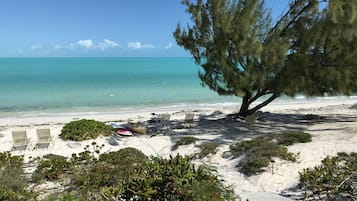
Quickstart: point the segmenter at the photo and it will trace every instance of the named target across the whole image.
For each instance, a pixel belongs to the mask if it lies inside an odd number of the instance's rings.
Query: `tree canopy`
[[[199,77],[204,85],[215,91],[220,95],[231,95],[242,97],[242,104],[238,114],[244,116],[252,114],[282,95],[293,96],[300,93],[310,96],[335,95],[339,94],[350,95],[357,92],[357,0],[294,0],[289,3],[289,7],[276,22],[272,23],[270,10],[266,8],[263,0],[198,0],[194,2],[187,0],[181,1],[187,8],[186,12],[191,15],[192,23],[183,28],[179,23],[174,33],[177,44],[187,50],[193,56],[195,63],[200,66]],[[253,106],[250,105],[259,100],[263,100]]]

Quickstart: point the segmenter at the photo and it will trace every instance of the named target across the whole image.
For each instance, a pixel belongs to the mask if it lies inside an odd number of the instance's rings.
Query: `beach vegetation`
[[[179,24],[173,34],[177,43],[191,54],[195,62],[199,67],[199,77],[203,85],[221,95],[242,97],[242,101],[238,116],[249,116],[281,96],[294,96],[298,94],[304,94],[305,96],[350,95],[357,92],[357,71],[355,59],[357,55],[357,1],[347,1],[333,0],[325,1],[311,0],[287,1],[287,8],[278,19],[272,20],[270,9],[266,8],[263,0],[240,0],[236,1],[224,0],[182,0],[185,7],[193,22],[184,27]]]
[[[218,144],[213,142],[206,142],[196,146],[199,148],[200,148],[200,152],[197,153],[193,155],[193,158],[196,158],[201,159],[209,155],[213,155],[217,153],[218,149]]]
[[[29,183],[29,182],[25,175],[23,168],[23,156],[14,156],[9,152],[0,152],[0,200],[13,201],[24,201],[34,197],[35,195],[26,189]]]
[[[200,139],[190,136],[186,136],[184,137],[183,137],[176,141],[172,148],[172,150],[174,150],[178,149],[179,146],[193,144]]]
[[[55,181],[59,179],[64,177],[65,172],[69,170],[71,166],[71,164],[67,159],[66,157],[58,155],[52,154],[50,154],[46,155],[41,158],[34,159],[38,161],[38,165],[36,169],[32,175],[32,181],[38,183],[41,181]]]
[[[91,139],[95,139],[100,136],[108,136],[112,134],[112,128],[102,122],[97,121],[93,120],[82,119],[82,120],[73,121],[68,123],[63,127],[60,135],[61,139],[66,140],[82,141]]]
[[[292,153],[288,151],[287,147],[280,144],[275,141],[278,141],[270,136],[268,137],[259,137],[249,140],[239,142],[234,144],[229,147],[232,154],[234,158],[241,158],[241,159],[237,166],[242,173],[249,176],[265,171],[265,169],[270,163],[274,161],[274,158],[280,158],[284,160],[292,161],[293,162],[297,160],[297,155]]]
[[[334,200],[357,200],[357,153],[338,153],[337,156],[331,157],[326,157],[322,162],[322,164],[316,167],[303,170],[300,174],[300,187],[305,193],[305,199]]]
[[[85,201],[79,198],[75,198],[73,195],[69,194],[66,194],[65,192],[65,194],[53,195],[43,200],[46,201]]]
[[[305,143],[310,142],[312,141],[312,137],[311,134],[301,131],[288,131],[285,133],[283,133],[277,136],[277,143],[281,145],[288,146],[292,145],[296,143]]]
[[[71,159],[51,154],[42,158],[34,174],[41,175],[37,177],[47,181],[60,182],[67,181],[63,192],[58,192],[48,197],[47,200],[79,201],[82,200],[176,200],[214,200],[218,201],[231,200],[235,200],[234,194],[231,188],[224,186],[221,180],[213,174],[212,170],[205,166],[196,166],[191,163],[191,157],[184,157],[179,155],[165,159],[157,157],[148,157],[140,151],[134,148],[127,148],[114,152],[104,153],[100,154],[98,158],[94,160],[92,152],[88,149],[81,153],[72,155]],[[63,168],[61,169],[58,164],[62,164]]]

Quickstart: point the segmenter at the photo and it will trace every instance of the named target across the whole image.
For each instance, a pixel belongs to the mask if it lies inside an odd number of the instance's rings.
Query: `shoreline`
[[[149,119],[152,113],[160,114],[161,113],[173,113],[187,111],[194,111],[206,113],[210,112],[219,111],[226,113],[233,113],[238,111],[240,106],[239,102],[235,103],[229,102],[224,102],[222,103],[210,103],[188,104],[179,104],[159,106],[151,106],[147,107],[143,106],[138,108],[132,107],[118,109],[118,107],[106,107],[105,110],[81,111],[76,112],[62,111],[46,111],[18,112],[8,114],[0,113],[0,127],[33,125],[32,126],[40,125],[63,124],[67,123],[73,120],[82,119],[92,119],[105,122],[114,121],[125,121],[129,119],[134,119],[139,117]],[[357,96],[348,97],[343,96],[339,97],[312,98],[310,99],[305,98],[299,99],[297,98],[293,99],[277,100],[261,109],[262,112],[289,112],[289,110],[300,110],[337,105],[351,105],[357,103]]]

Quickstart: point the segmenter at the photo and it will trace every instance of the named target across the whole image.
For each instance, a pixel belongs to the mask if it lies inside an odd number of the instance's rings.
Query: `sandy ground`
[[[193,161],[198,164],[206,164],[215,168],[218,174],[226,183],[234,188],[235,193],[245,200],[256,201],[283,200],[301,200],[301,193],[295,188],[298,183],[300,171],[320,164],[322,159],[328,156],[332,156],[339,152],[357,152],[357,110],[348,109],[352,104],[356,103],[357,99],[343,99],[336,100],[305,101],[288,103],[275,103],[265,108],[259,115],[262,119],[249,126],[243,121],[233,121],[225,118],[227,114],[237,110],[237,106],[233,105],[222,107],[199,108],[195,110],[189,109],[195,113],[196,123],[193,128],[185,129],[175,129],[164,135],[158,135],[153,137],[149,135],[140,135],[119,138],[101,137],[94,140],[97,144],[104,144],[103,152],[115,151],[125,147],[133,147],[139,149],[148,155],[167,157],[178,154],[193,154],[199,150],[193,145],[182,146],[177,150],[171,151],[172,144],[183,136],[195,136],[201,140],[195,144],[210,141],[220,144],[218,153],[205,159]],[[26,161],[31,157],[41,156],[50,153],[69,156],[73,153],[81,152],[85,146],[91,144],[93,140],[81,142],[63,141],[59,138],[63,125],[70,121],[84,118],[89,119],[95,119],[100,121],[125,123],[130,119],[137,121],[146,121],[152,116],[151,112],[162,113],[171,113],[171,120],[182,121],[186,110],[175,111],[162,109],[153,111],[134,111],[123,113],[60,114],[46,115],[29,115],[6,117],[0,117],[0,151],[10,151],[12,147],[12,141],[11,132],[17,130],[26,130],[30,141],[28,148],[24,151],[13,151],[13,154],[24,155]],[[237,160],[222,157],[229,149],[229,145],[242,140],[269,133],[279,133],[286,130],[302,130],[313,134],[312,143],[296,144],[287,148],[294,153],[299,153],[299,158],[297,162],[293,163],[276,159],[273,167],[268,167],[266,172],[255,176],[246,177],[237,171]],[[32,149],[36,143],[36,128],[50,128],[52,137],[51,146],[47,149]],[[322,115],[325,119],[308,121],[302,119],[307,114]]]

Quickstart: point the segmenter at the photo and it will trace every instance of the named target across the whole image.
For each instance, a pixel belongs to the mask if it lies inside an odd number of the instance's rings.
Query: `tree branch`
[[[263,107],[267,105],[277,98],[278,96],[278,95],[274,93],[273,95],[266,100],[260,104],[256,106],[250,110],[249,109],[249,113],[253,113],[252,114],[254,113]]]

